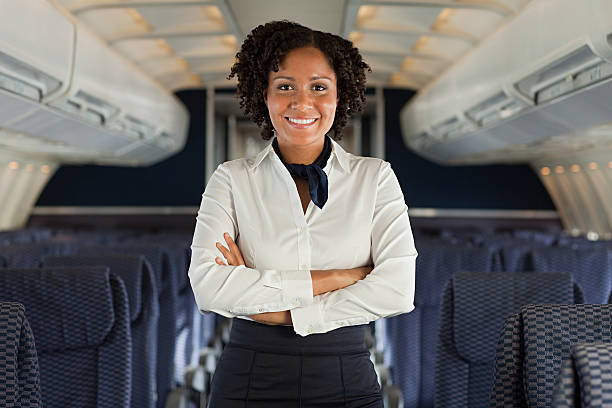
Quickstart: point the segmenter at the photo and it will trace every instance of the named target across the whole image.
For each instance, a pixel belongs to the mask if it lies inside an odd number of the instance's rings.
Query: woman
[[[367,322],[413,310],[415,250],[403,195],[390,165],[380,159],[352,156],[326,135],[331,130],[338,141],[350,114],[361,110],[365,101],[365,68],[369,68],[351,42],[334,35],[316,31],[288,21],[277,21],[255,28],[245,40],[229,77],[237,76],[241,106],[261,128],[264,140],[276,135],[271,144],[254,158],[235,160],[221,164],[208,182],[197,217],[189,275],[199,309],[234,318],[228,346],[223,352],[213,379],[210,407],[383,407],[380,391],[364,340]]]

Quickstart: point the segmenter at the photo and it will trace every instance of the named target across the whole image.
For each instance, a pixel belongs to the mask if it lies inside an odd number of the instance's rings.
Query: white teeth
[[[290,122],[304,125],[314,123],[316,119],[301,119],[287,118]]]

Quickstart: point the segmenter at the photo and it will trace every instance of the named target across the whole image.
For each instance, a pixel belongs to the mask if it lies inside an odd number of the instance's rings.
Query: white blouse
[[[311,200],[304,214],[295,182],[270,144],[254,158],[232,160],[219,165],[206,186],[196,220],[189,276],[197,304],[202,312],[211,311],[227,317],[238,317],[260,313],[290,310],[295,333],[304,336],[313,333],[324,333],[343,326],[364,324],[382,317],[392,316],[413,311],[416,251],[403,195],[396,177],[388,162],[374,158],[355,156],[344,150],[332,140],[333,150],[324,170],[328,177],[328,200],[321,210]],[[310,270],[346,269],[373,264],[374,268],[366,278],[344,288],[313,297],[313,291]],[[236,240],[247,266],[223,266],[215,263],[215,257],[224,258],[214,244],[219,242],[228,247],[222,235],[226,231]]]

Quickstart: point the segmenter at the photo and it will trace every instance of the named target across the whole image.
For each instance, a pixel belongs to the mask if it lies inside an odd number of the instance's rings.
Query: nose
[[[293,94],[290,102],[291,104],[291,108],[296,110],[305,111],[309,110],[313,105],[312,101],[312,97],[308,91],[303,90],[299,89]]]

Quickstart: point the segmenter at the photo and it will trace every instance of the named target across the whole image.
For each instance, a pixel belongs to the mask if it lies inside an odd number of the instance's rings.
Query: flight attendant
[[[380,389],[365,343],[365,331],[369,321],[413,311],[416,253],[402,190],[389,163],[379,159],[355,156],[344,151],[337,142],[351,114],[361,111],[365,103],[366,64],[351,42],[331,34],[313,30],[289,21],[277,21],[256,27],[245,39],[229,77],[237,76],[241,107],[261,129],[262,138],[273,141],[255,157],[221,163],[207,184],[197,216],[189,275],[199,310],[233,318],[229,345],[223,350],[213,380],[209,408],[260,407],[383,407]]]

